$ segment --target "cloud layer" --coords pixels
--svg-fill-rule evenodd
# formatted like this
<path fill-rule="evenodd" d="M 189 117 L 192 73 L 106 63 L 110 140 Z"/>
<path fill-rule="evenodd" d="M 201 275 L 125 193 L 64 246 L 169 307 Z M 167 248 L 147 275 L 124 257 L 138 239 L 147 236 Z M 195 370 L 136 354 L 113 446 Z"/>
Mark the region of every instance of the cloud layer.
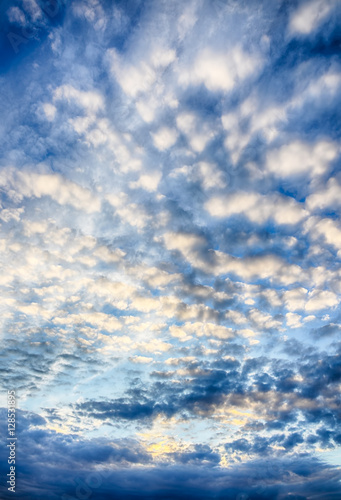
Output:
<path fill-rule="evenodd" d="M 138 498 L 331 499 L 340 494 L 339 469 L 335 467 L 341 443 L 340 410 L 340 267 L 341 251 L 340 102 L 341 70 L 338 54 L 341 9 L 337 1 L 260 2 L 223 0 L 109 2 L 105 0 L 62 1 L 8 0 L 1 5 L 1 108 L 0 213 L 2 357 L 2 387 L 18 392 L 18 498 L 23 500 L 69 498 Z M 2 496 L 7 499 L 4 458 L 1 480 Z"/>

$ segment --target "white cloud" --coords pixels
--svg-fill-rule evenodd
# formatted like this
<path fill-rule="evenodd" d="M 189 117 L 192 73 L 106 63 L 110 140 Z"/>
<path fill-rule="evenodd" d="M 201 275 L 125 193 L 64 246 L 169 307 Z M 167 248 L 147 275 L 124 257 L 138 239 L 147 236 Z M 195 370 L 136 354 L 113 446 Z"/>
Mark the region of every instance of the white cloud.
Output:
<path fill-rule="evenodd" d="M 19 8 L 17 7 L 11 7 L 7 12 L 7 14 L 8 18 L 11 23 L 17 23 L 23 25 L 27 24 L 26 23 L 26 20 L 24 12 Z"/>
<path fill-rule="evenodd" d="M 149 312 L 158 309 L 160 304 L 158 299 L 151 297 L 140 296 L 136 296 L 132 298 L 131 307 L 133 309 L 144 312 Z"/>
<path fill-rule="evenodd" d="M 307 296 L 308 290 L 304 288 L 300 287 L 301 288 L 296 288 L 291 290 L 285 291 L 283 296 L 284 300 L 286 306 L 289 311 L 303 310 L 305 307 Z"/>
<path fill-rule="evenodd" d="M 318 100 L 326 100 L 329 96 L 333 97 L 338 92 L 341 85 L 341 74 L 332 68 L 318 78 L 314 79 L 309 78 L 309 82 L 307 86 L 303 86 L 307 84 L 305 78 L 301 84 L 300 80 L 297 86 L 296 94 L 292 100 L 288 103 L 288 107 L 297 108 L 308 102 L 318 102 Z"/>
<path fill-rule="evenodd" d="M 269 278 L 273 280 L 281 282 L 284 284 L 291 284 L 298 280 L 301 276 L 302 270 L 299 266 L 293 265 L 289 265 L 280 258 L 275 255 L 268 255 L 240 258 L 234 257 L 219 251 L 214 251 L 215 259 L 216 257 L 213 267 L 213 271 L 218 274 L 234 273 L 246 280 L 257 278 L 265 279 Z M 204 269 L 208 267 L 208 263 L 201 262 L 201 267 Z"/>
<path fill-rule="evenodd" d="M 246 53 L 241 47 L 237 46 L 228 52 L 223 53 L 216 50 L 205 48 L 200 52 L 192 66 L 188 68 L 182 68 L 179 77 L 179 82 L 184 85 L 195 84 L 193 85 L 204 84 L 210 91 L 230 91 L 240 81 L 251 75 L 261 64 L 260 58 L 255 54 Z"/>
<path fill-rule="evenodd" d="M 165 49 L 161 47 L 155 47 L 151 55 L 151 62 L 154 67 L 161 67 L 163 68 L 168 66 L 175 61 L 176 57 L 176 51 L 173 49 Z"/>
<path fill-rule="evenodd" d="M 130 97 L 136 97 L 139 93 L 143 93 L 149 91 L 156 80 L 156 70 L 144 61 L 135 66 L 131 64 L 124 62 L 116 50 L 110 49 L 108 53 L 112 71 L 115 77 L 125 94 Z"/>
<path fill-rule="evenodd" d="M 202 237 L 192 234 L 179 233 L 175 233 L 169 232 L 170 233 L 165 233 L 164 237 L 165 245 L 168 250 L 178 250 L 186 257 L 190 255 L 198 249 L 205 245 L 206 241 Z"/>
<path fill-rule="evenodd" d="M 189 182 L 195 181 L 200 182 L 203 189 L 206 190 L 210 190 L 215 188 L 220 189 L 226 187 L 226 182 L 224 173 L 213 163 L 203 161 L 198 163 L 191 166 L 186 165 L 173 169 L 169 175 L 170 177 L 174 177 L 185 176 Z"/>
<path fill-rule="evenodd" d="M 56 101 L 62 100 L 73 101 L 75 102 L 85 109 L 90 113 L 96 113 L 100 110 L 104 108 L 104 100 L 101 94 L 95 91 L 82 91 L 75 88 L 71 85 L 66 84 L 56 88 L 54 92 L 53 100 Z"/>
<path fill-rule="evenodd" d="M 330 178 L 327 183 L 326 187 L 321 189 L 307 197 L 306 202 L 307 206 L 309 210 L 322 209 L 329 207 L 333 208 L 341 205 L 341 186 L 338 181 L 334 178 Z"/>
<path fill-rule="evenodd" d="M 302 326 L 301 320 L 301 316 L 299 314 L 295 314 L 295 313 L 290 312 L 286 314 L 286 321 L 287 325 L 291 328 L 297 328 L 301 326 Z"/>
<path fill-rule="evenodd" d="M 251 222 L 262 223 L 272 218 L 277 224 L 296 224 L 305 218 L 308 214 L 301 204 L 290 198 L 275 194 L 270 196 L 265 196 L 255 192 L 248 192 L 240 191 L 223 196 L 213 197 L 205 203 L 205 208 L 212 216 L 219 217 L 229 217 L 233 215 L 237 215 L 242 214 L 247 217 Z"/>
<path fill-rule="evenodd" d="M 16 309 L 26 315 L 31 316 L 40 316 L 46 319 L 47 319 L 51 318 L 52 314 L 52 313 L 43 307 L 40 305 L 42 304 L 34 303 L 33 302 L 29 304 L 21 304 L 17 303 L 16 305 Z"/>
<path fill-rule="evenodd" d="M 149 341 L 146 341 L 138 342 L 134 345 L 136 345 L 136 349 L 137 349 L 141 352 L 146 352 L 156 354 L 161 354 L 161 353 L 169 351 L 172 347 L 172 345 L 159 339 L 153 339 Z"/>
<path fill-rule="evenodd" d="M 73 326 L 85 324 L 87 323 L 91 325 L 96 329 L 112 332 L 122 329 L 122 323 L 114 316 L 95 311 L 93 312 L 83 312 L 80 314 L 72 314 L 57 316 L 53 318 L 53 323 L 57 325 L 68 325 Z"/>
<path fill-rule="evenodd" d="M 177 139 L 178 135 L 177 131 L 168 127 L 163 127 L 156 132 L 151 134 L 155 147 L 161 151 L 164 151 L 168 149 L 174 145 Z"/>
<path fill-rule="evenodd" d="M 29 237 L 30 237 L 34 234 L 38 233 L 42 234 L 46 233 L 48 228 L 48 224 L 47 221 L 35 221 L 25 220 L 23 226 L 24 224 L 24 234 Z"/>
<path fill-rule="evenodd" d="M 196 361 L 196 358 L 193 356 L 185 356 L 187 357 L 177 358 L 168 358 L 165 362 L 166 365 L 177 366 L 180 364 L 184 364 L 189 363 Z"/>
<path fill-rule="evenodd" d="M 309 315 L 305 317 L 304 316 L 303 322 L 306 322 L 304 323 L 309 322 L 314 320 L 317 318 L 313 315 Z"/>
<path fill-rule="evenodd" d="M 241 118 L 240 113 L 236 112 L 233 112 L 223 115 L 221 119 L 223 127 L 227 131 L 227 135 L 224 144 L 227 149 L 230 153 L 233 164 L 236 164 L 240 156 L 242 150 L 245 148 L 249 141 L 251 136 L 250 133 L 241 132 L 240 128 L 240 124 Z"/>
<path fill-rule="evenodd" d="M 330 291 L 326 290 L 313 290 L 309 295 L 309 299 L 306 304 L 305 309 L 307 311 L 313 311 L 328 308 L 334 307 L 339 303 L 338 298 L 336 294 Z"/>
<path fill-rule="evenodd" d="M 0 185 L 7 189 L 9 196 L 21 199 L 24 197 L 35 197 L 40 198 L 43 196 L 49 196 L 54 200 L 61 205 L 67 204 L 84 211 L 89 212 L 94 212 L 99 211 L 101 205 L 100 200 L 87 189 L 63 177 L 59 174 L 40 174 L 28 171 L 15 171 L 11 169 L 7 169 L 2 172 L 0 179 Z"/>
<path fill-rule="evenodd" d="M 337 93 L 341 84 L 341 74 L 334 68 L 332 68 L 315 80 L 310 77 L 308 81 L 299 74 L 294 97 L 284 104 L 270 103 L 268 107 L 264 107 L 264 101 L 260 100 L 254 94 L 246 98 L 236 110 L 224 114 L 221 119 L 223 126 L 227 133 L 224 143 L 230 154 L 232 162 L 236 164 L 240 157 L 241 153 L 256 134 L 262 142 L 270 143 L 278 137 L 281 125 L 287 123 L 289 113 L 297 109 L 310 102 L 315 105 L 320 100 L 332 97 Z M 248 128 L 245 129 L 245 123 L 248 123 Z"/>
<path fill-rule="evenodd" d="M 36 0 L 23 0 L 23 7 L 25 11 L 29 13 L 33 21 L 35 21 L 42 18 L 42 11 L 38 4 L 37 4 Z"/>
<path fill-rule="evenodd" d="M 330 219 L 325 218 L 316 223 L 311 230 L 316 234 L 323 236 L 327 244 L 333 245 L 336 249 L 341 250 L 341 230 L 339 226 L 336 222 Z"/>
<path fill-rule="evenodd" d="M 181 274 L 171 274 L 156 267 L 148 267 L 144 265 L 140 265 L 138 266 L 129 266 L 127 272 L 131 275 L 148 283 L 148 285 L 154 288 L 161 288 L 166 286 L 172 282 L 176 280 L 176 281 L 181 279 Z"/>
<path fill-rule="evenodd" d="M 87 21 L 91 23 L 96 31 L 105 29 L 107 22 L 102 6 L 98 0 L 83 0 L 80 2 L 76 2 L 72 4 L 72 9 L 74 14 L 78 17 L 87 19 Z"/>
<path fill-rule="evenodd" d="M 267 155 L 266 167 L 268 171 L 279 177 L 295 176 L 305 174 L 311 177 L 318 175 L 322 175 L 328 168 L 330 162 L 336 158 L 339 150 L 335 144 L 329 141 L 320 141 L 312 145 L 298 140 L 269 152 Z"/>
<path fill-rule="evenodd" d="M 282 259 L 275 255 L 258 255 L 250 257 L 238 258 L 217 250 L 208 250 L 206 240 L 198 235 L 179 233 L 164 233 L 164 239 L 166 248 L 170 250 L 176 250 L 180 251 L 192 266 L 201 269 L 205 272 L 210 272 L 216 275 L 221 275 L 229 273 L 234 273 L 244 279 L 247 280 L 258 278 L 265 279 L 269 278 L 287 285 L 302 279 L 304 273 L 301 267 L 292 264 L 288 264 Z"/>
<path fill-rule="evenodd" d="M 225 313 L 226 320 L 227 319 L 238 325 L 243 324 L 247 322 L 247 318 L 239 311 L 235 310 L 230 310 Z"/>
<path fill-rule="evenodd" d="M 7 209 L 0 210 L 0 219 L 5 222 L 9 222 L 10 220 L 14 220 L 17 222 L 20 220 L 21 216 L 24 212 L 24 208 L 11 208 L 13 209 L 5 208 Z"/>
<path fill-rule="evenodd" d="M 151 192 L 156 191 L 162 176 L 162 172 L 154 171 L 156 172 L 152 172 L 141 175 L 138 181 L 129 183 L 129 186 L 134 189 L 135 188 L 141 188 L 146 190 L 147 191 Z"/>
<path fill-rule="evenodd" d="M 153 358 L 149 357 L 141 356 L 133 356 L 135 357 L 130 357 L 129 360 L 134 363 L 139 364 L 149 364 L 153 362 Z"/>
<path fill-rule="evenodd" d="M 178 338 L 182 341 L 190 340 L 194 334 L 199 337 L 205 336 L 208 337 L 212 337 L 220 339 L 228 339 L 234 337 L 234 333 L 232 329 L 224 326 L 211 323 L 206 323 L 197 322 L 193 323 L 186 323 L 181 326 L 171 326 L 169 330 L 172 336 Z"/>
<path fill-rule="evenodd" d="M 297 288 L 285 292 L 283 296 L 287 308 L 290 312 L 300 310 L 304 310 L 309 312 L 322 309 L 329 307 L 332 307 L 338 304 L 338 300 L 337 295 L 333 292 L 326 290 L 322 290 L 316 289 L 309 292 L 304 288 Z"/>
<path fill-rule="evenodd" d="M 290 19 L 289 25 L 289 29 L 290 33 L 295 34 L 299 34 L 306 35 L 314 31 L 329 14 L 334 3 L 333 1 L 327 0 L 314 0 L 303 3 L 292 15 Z"/>
<path fill-rule="evenodd" d="M 202 152 L 205 148 L 208 142 L 214 137 L 215 133 L 212 127 L 210 127 L 208 123 L 203 122 L 199 117 L 192 113 L 183 112 L 178 115 L 176 121 L 177 126 L 180 131 L 185 134 L 191 148 L 197 153 Z"/>
<path fill-rule="evenodd" d="M 196 14 L 197 4 L 194 2 L 188 4 L 184 4 L 181 15 L 177 23 L 177 28 L 179 35 L 180 40 L 183 40 L 191 31 L 196 23 L 198 19 Z"/>
<path fill-rule="evenodd" d="M 200 162 L 197 166 L 199 177 L 201 181 L 202 187 L 206 190 L 214 188 L 222 188 L 226 187 L 226 184 L 224 178 L 223 172 L 219 171 L 217 167 L 214 164 L 206 162 Z"/>
<path fill-rule="evenodd" d="M 150 217 L 143 206 L 133 203 L 127 205 L 117 209 L 116 213 L 118 214 L 123 221 L 128 223 L 132 226 L 137 228 L 141 231 L 147 225 L 150 220 Z"/>
<path fill-rule="evenodd" d="M 52 122 L 54 118 L 56 113 L 56 108 L 53 104 L 49 103 L 44 103 L 43 105 L 43 109 L 47 119 Z"/>
<path fill-rule="evenodd" d="M 273 317 L 268 313 L 259 310 L 254 308 L 254 309 L 250 310 L 249 315 L 250 320 L 260 329 L 267 328 L 280 328 L 282 323 L 278 320 L 273 319 Z"/>
<path fill-rule="evenodd" d="M 111 250 L 105 246 L 99 246 L 93 253 L 94 256 L 107 263 L 113 263 L 120 262 L 123 258 L 125 254 L 126 253 L 119 249 Z"/>

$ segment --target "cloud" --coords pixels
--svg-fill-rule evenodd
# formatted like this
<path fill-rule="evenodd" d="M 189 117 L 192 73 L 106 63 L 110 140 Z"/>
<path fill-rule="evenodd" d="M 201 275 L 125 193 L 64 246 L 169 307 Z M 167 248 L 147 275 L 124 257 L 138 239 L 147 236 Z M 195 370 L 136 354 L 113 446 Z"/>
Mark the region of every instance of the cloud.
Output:
<path fill-rule="evenodd" d="M 271 456 L 266 456 L 271 445 L 280 442 L 288 451 L 302 441 L 302 435 L 297 432 L 286 438 L 282 435 L 274 435 L 269 441 L 259 435 L 254 442 L 249 442 L 245 439 L 234 439 L 226 443 L 225 447 L 230 455 L 232 449 L 238 453 L 254 453 L 263 454 L 262 458 L 241 462 L 236 461 L 228 468 L 217 466 L 222 455 L 227 454 L 223 448 L 220 452 L 213 447 L 200 443 L 175 451 L 169 452 L 169 457 L 177 464 L 166 467 L 153 463 L 152 456 L 141 442 L 127 438 L 118 440 L 106 440 L 102 438 L 83 439 L 76 435 L 59 433 L 48 428 L 50 424 L 36 414 L 19 412 L 21 450 L 32 455 L 31 461 L 21 467 L 21 477 L 25 485 L 25 495 L 29 498 L 44 498 L 50 499 L 61 498 L 75 498 L 83 494 L 94 494 L 106 498 L 124 491 L 126 495 L 138 498 L 166 498 L 164 490 L 174 498 L 214 498 L 221 495 L 236 496 L 247 495 L 251 498 L 261 495 L 265 499 L 284 495 L 305 498 L 317 494 L 331 500 L 340 490 L 339 483 L 340 475 L 337 469 L 315 458 L 310 458 L 305 455 L 294 455 L 290 458 Z M 43 466 L 45 470 L 44 481 L 46 488 L 42 488 L 40 471 Z M 328 435 L 320 431 L 317 437 L 322 439 Z M 288 481 L 288 476 L 296 479 Z M 137 469 L 131 466 L 138 463 Z M 6 470 L 2 464 L 2 471 Z"/>
<path fill-rule="evenodd" d="M 336 306 L 339 302 L 336 294 L 330 291 L 326 290 L 315 290 L 309 294 L 307 304 L 306 302 L 305 309 L 308 311 L 312 311 L 321 309 L 330 308 Z"/>
<path fill-rule="evenodd" d="M 21 25 L 25 25 L 26 24 L 26 20 L 24 12 L 18 7 L 12 7 L 7 11 L 7 15 L 11 23 L 16 23 Z"/>
<path fill-rule="evenodd" d="M 131 97 L 135 97 L 140 93 L 147 92 L 153 85 L 156 79 L 156 74 L 155 69 L 142 60 L 137 66 L 125 62 L 121 58 L 117 51 L 111 48 L 108 52 L 111 68 L 113 74 L 127 96 Z"/>
<path fill-rule="evenodd" d="M 8 98 L 1 100 L 0 249 L 5 265 L 0 276 L 2 343 L 1 372 L 2 386 L 16 389 L 18 396 L 18 439 L 21 449 L 18 467 L 18 497 L 55 500 L 87 496 L 161 499 L 186 498 L 326 498 L 339 495 L 339 475 L 330 464 L 341 443 L 338 399 L 340 378 L 339 311 L 340 296 L 339 151 L 340 68 L 337 61 L 339 9 L 334 2 L 257 2 L 257 8 L 244 1 L 158 2 L 110 2 L 90 0 L 68 4 L 22 0 L 4 7 L 0 91 Z M 16 51 L 7 34 L 23 37 Z M 0 418 L 1 436 L 6 436 L 6 418 Z M 49 16 L 54 3 L 58 13 Z"/>
<path fill-rule="evenodd" d="M 286 291 L 285 291 L 283 296 L 285 301 L 286 306 L 289 310 L 290 311 L 294 311 L 304 309 L 306 301 L 306 299 L 308 291 L 307 289 L 300 287 L 302 288 L 296 288 Z"/>
<path fill-rule="evenodd" d="M 327 183 L 326 187 L 319 190 L 308 196 L 306 201 L 307 207 L 311 210 L 321 210 L 325 209 L 329 207 L 334 209 L 340 205 L 340 201 L 341 187 L 338 181 L 334 178 L 330 178 Z"/>
<path fill-rule="evenodd" d="M 209 126 L 209 124 L 201 121 L 200 118 L 193 113 L 182 112 L 177 115 L 176 122 L 178 128 L 187 138 L 188 142 L 190 146 L 195 152 L 199 153 L 203 151 L 208 143 L 215 136 L 214 128 Z"/>
<path fill-rule="evenodd" d="M 156 191 L 162 176 L 163 175 L 159 172 L 152 172 L 154 173 L 150 173 L 141 175 L 138 181 L 130 183 L 130 187 L 134 189 L 135 188 L 141 188 L 146 190 L 147 191 L 151 192 Z"/>
<path fill-rule="evenodd" d="M 28 170 L 19 172 L 12 169 L 7 169 L 2 172 L 0 180 L 0 185 L 7 191 L 9 196 L 15 199 L 21 199 L 24 197 L 33 197 L 40 198 L 45 196 L 49 196 L 60 205 L 70 205 L 79 210 L 83 210 L 89 213 L 99 211 L 100 209 L 100 200 L 90 190 L 79 185 L 63 177 L 59 174 L 44 173 L 40 174 Z"/>
<path fill-rule="evenodd" d="M 308 144 L 301 141 L 296 141 L 269 152 L 267 155 L 266 167 L 269 172 L 279 177 L 284 177 L 306 175 L 313 177 L 324 174 L 329 167 L 330 162 L 337 158 L 338 149 L 334 143 L 326 141 L 320 141 L 313 145 Z"/>
<path fill-rule="evenodd" d="M 321 220 L 315 225 L 315 229 L 316 233 L 324 237 L 326 243 L 334 246 L 337 250 L 341 250 L 341 230 L 337 224 L 331 219 L 326 218 Z"/>
<path fill-rule="evenodd" d="M 43 109 L 47 119 L 52 122 L 54 118 L 57 110 L 55 106 L 53 104 L 49 103 L 44 103 L 43 105 Z"/>
<path fill-rule="evenodd" d="M 222 197 L 215 197 L 206 202 L 205 207 L 212 216 L 219 217 L 230 217 L 234 215 L 243 215 L 253 222 L 261 224 L 272 218 L 278 224 L 296 224 L 306 218 L 308 213 L 301 205 L 291 198 L 278 195 L 266 196 L 253 192 L 245 192 L 241 191 L 229 194 Z"/>
<path fill-rule="evenodd" d="M 191 335 L 195 334 L 199 337 L 205 336 L 218 338 L 223 339 L 228 339 L 234 336 L 233 330 L 224 326 L 218 325 L 211 323 L 202 323 L 197 322 L 193 323 L 186 323 L 180 327 L 174 325 L 170 327 L 170 331 L 171 335 L 178 338 L 182 341 L 186 340 L 191 338 Z"/>
<path fill-rule="evenodd" d="M 236 84 L 253 74 L 261 65 L 261 61 L 257 54 L 250 54 L 244 51 L 240 46 L 236 46 L 231 50 L 224 53 L 208 48 L 203 49 L 197 56 L 192 66 L 187 69 L 182 68 L 179 78 L 179 82 L 184 85 L 195 85 L 204 84 L 209 91 L 221 91 L 226 92 L 231 91 Z"/>
<path fill-rule="evenodd" d="M 163 128 L 152 134 L 153 141 L 156 148 L 162 151 L 169 149 L 170 147 L 174 145 L 177 139 L 177 133 L 175 129 L 171 129 L 167 127 L 163 127 Z"/>
<path fill-rule="evenodd" d="M 287 325 L 291 328 L 298 328 L 301 326 L 302 326 L 301 320 L 301 316 L 297 314 L 290 312 L 286 314 L 286 319 Z"/>
<path fill-rule="evenodd" d="M 307 35 L 313 32 L 328 16 L 335 2 L 327 0 L 328 1 L 319 0 L 305 1 L 291 16 L 289 25 L 289 29 L 291 34 Z"/>
<path fill-rule="evenodd" d="M 82 91 L 75 88 L 71 85 L 68 84 L 55 88 L 53 97 L 54 101 L 66 100 L 69 102 L 76 102 L 80 106 L 85 109 L 90 113 L 95 113 L 104 108 L 104 101 L 102 96 L 98 92 L 92 91 Z"/>
<path fill-rule="evenodd" d="M 153 363 L 153 358 L 149 357 L 141 356 L 135 356 L 129 359 L 134 363 L 141 364 L 150 364 L 152 361 Z"/>

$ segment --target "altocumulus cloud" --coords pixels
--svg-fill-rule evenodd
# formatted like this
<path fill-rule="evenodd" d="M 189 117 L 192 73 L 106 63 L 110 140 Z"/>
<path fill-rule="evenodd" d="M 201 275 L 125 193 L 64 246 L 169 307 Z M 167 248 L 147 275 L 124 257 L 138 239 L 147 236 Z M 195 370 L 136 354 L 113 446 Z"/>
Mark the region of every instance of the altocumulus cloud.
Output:
<path fill-rule="evenodd" d="M 340 268 L 341 248 L 340 103 L 341 71 L 339 56 L 341 10 L 338 1 L 303 0 L 278 2 L 221 0 L 160 1 L 59 0 L 5 0 L 1 6 L 1 75 L 0 246 L 3 266 L 0 278 L 2 336 L 1 369 L 2 387 L 17 391 L 17 498 L 21 500 L 93 498 L 152 499 L 333 499 L 341 495 L 338 459 L 341 443 L 340 410 Z M 1 498 L 10 498 L 6 483 L 6 395 L 1 398 Z"/>

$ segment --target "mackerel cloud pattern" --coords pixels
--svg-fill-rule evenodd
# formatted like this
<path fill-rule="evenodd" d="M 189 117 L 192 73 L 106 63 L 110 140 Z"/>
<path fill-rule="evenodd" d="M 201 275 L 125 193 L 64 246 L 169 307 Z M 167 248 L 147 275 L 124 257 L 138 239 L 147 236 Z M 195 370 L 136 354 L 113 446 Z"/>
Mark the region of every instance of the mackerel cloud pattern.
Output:
<path fill-rule="evenodd" d="M 1 498 L 23 500 L 117 499 L 330 500 L 341 498 L 340 327 L 341 198 L 340 147 L 341 72 L 340 55 L 341 4 L 336 0 L 281 1 L 255 0 L 4 0 L 1 4 L 0 146 L 1 350 Z M 7 391 L 16 390 L 17 405 L 16 494 L 7 491 Z"/>

